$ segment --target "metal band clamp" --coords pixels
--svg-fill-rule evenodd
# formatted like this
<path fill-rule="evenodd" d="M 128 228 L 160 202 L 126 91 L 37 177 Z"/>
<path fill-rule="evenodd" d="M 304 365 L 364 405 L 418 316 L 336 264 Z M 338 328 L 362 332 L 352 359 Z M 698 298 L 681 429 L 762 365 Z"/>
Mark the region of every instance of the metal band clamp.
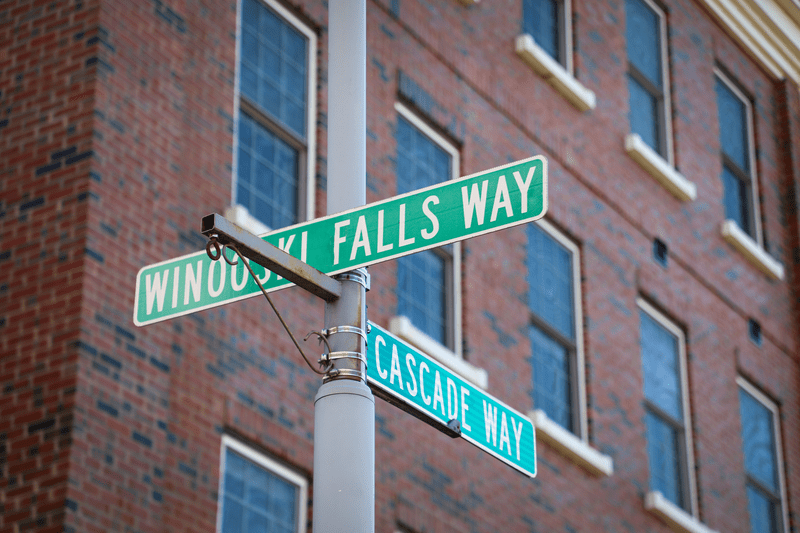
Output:
<path fill-rule="evenodd" d="M 345 325 L 340 326 L 335 326 L 322 330 L 321 334 L 322 333 L 327 337 L 340 333 L 348 333 L 360 335 L 366 343 L 367 339 L 367 333 L 361 328 L 355 326 Z"/>

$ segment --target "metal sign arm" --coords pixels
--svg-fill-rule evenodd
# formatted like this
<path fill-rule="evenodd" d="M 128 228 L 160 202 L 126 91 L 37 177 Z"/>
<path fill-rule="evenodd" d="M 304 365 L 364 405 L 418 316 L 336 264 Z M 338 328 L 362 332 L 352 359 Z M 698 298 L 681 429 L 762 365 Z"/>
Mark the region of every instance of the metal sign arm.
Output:
<path fill-rule="evenodd" d="M 233 223 L 219 214 L 213 213 L 202 218 L 202 234 L 208 237 L 216 236 L 218 242 L 223 245 L 235 245 L 240 254 L 313 294 L 328 302 L 332 302 L 340 298 L 342 291 L 340 282 L 294 257 Z"/>

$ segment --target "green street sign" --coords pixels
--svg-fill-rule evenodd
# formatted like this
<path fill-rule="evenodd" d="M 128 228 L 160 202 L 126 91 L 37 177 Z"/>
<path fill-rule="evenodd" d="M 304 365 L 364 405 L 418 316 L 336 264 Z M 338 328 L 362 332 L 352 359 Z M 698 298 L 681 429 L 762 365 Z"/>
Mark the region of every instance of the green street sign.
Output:
<path fill-rule="evenodd" d="M 540 155 L 455 180 L 449 181 L 350 210 L 281 229 L 262 236 L 267 241 L 330 276 L 535 220 L 544 216 L 547 209 L 547 160 Z M 141 268 L 137 275 L 133 321 L 139 327 L 255 296 L 261 293 L 243 265 L 231 266 L 224 261 L 213 261 L 202 251 Z M 252 268 L 268 292 L 290 286 L 288 281 L 253 263 Z"/>
<path fill-rule="evenodd" d="M 530 419 L 460 377 L 455 373 L 370 321 L 367 355 L 367 376 L 369 385 L 376 395 L 451 435 L 460 437 L 530 477 L 536 477 L 535 429 Z"/>

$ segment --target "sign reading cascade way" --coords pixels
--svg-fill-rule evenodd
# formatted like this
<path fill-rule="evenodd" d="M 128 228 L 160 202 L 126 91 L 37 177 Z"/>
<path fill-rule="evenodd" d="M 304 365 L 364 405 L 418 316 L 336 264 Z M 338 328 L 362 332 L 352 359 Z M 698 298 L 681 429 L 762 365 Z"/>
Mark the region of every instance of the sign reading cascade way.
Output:
<path fill-rule="evenodd" d="M 434 425 L 446 426 L 453 419 L 460 423 L 460 436 L 471 443 L 530 477 L 536 477 L 535 429 L 530 419 L 471 384 L 437 362 L 370 321 L 371 330 L 368 335 L 367 364 L 367 378 L 375 394 Z"/>
<path fill-rule="evenodd" d="M 262 238 L 324 273 L 333 275 L 535 220 L 542 217 L 547 209 L 547 163 L 545 158 L 537 156 L 455 180 L 445 182 L 361 207 L 272 232 Z M 141 326 L 229 303 L 261 294 L 244 265 L 230 266 L 224 261 L 210 261 L 205 250 L 142 268 L 137 275 L 133 323 Z M 291 284 L 255 263 L 252 268 L 267 291 L 273 291 Z"/>

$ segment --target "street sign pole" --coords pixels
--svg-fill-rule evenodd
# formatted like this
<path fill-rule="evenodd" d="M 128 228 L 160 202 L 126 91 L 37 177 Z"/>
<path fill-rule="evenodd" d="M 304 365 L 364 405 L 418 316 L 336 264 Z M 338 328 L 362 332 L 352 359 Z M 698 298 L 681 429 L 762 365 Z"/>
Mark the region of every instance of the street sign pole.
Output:
<path fill-rule="evenodd" d="M 366 291 L 369 279 L 364 268 L 336 275 L 341 285 L 341 297 L 325 303 L 325 335 L 329 340 L 332 368 L 326 375 L 315 399 L 314 446 L 313 533 L 374 533 L 374 509 L 375 417 L 374 398 L 366 382 Z M 329 215 L 364 205 L 366 201 L 366 0 L 330 0 L 329 5 L 328 38 L 328 122 L 327 211 Z"/>

